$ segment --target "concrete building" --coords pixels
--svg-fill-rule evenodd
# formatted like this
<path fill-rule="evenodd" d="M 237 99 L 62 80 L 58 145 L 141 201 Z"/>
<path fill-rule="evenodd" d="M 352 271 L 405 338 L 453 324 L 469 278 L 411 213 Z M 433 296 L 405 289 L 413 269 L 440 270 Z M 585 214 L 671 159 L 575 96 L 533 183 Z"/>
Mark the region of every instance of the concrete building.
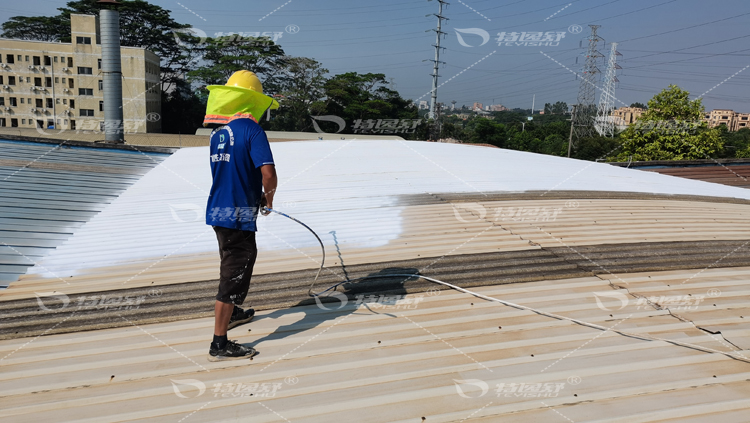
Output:
<path fill-rule="evenodd" d="M 473 105 L 472 110 L 476 112 L 477 111 L 479 111 L 483 110 L 484 107 L 482 103 L 476 102 Z"/>
<path fill-rule="evenodd" d="M 710 127 L 716 127 L 722 124 L 726 125 L 727 129 L 730 131 L 737 131 L 737 130 L 750 127 L 750 113 L 739 113 L 729 109 L 714 109 L 704 115 L 704 120 L 708 125 Z"/>
<path fill-rule="evenodd" d="M 0 127 L 38 128 L 66 130 L 100 131 L 104 122 L 101 62 L 101 51 L 98 20 L 98 16 L 71 14 L 71 43 L 47 42 L 0 38 Z M 143 48 L 121 47 L 123 86 L 123 129 L 127 133 L 161 132 L 161 103 L 159 65 L 160 60 L 157 55 Z"/>
<path fill-rule="evenodd" d="M 750 113 L 739 113 L 729 109 L 716 109 L 705 113 L 703 119 L 710 127 L 715 127 L 724 124 L 729 131 L 736 131 L 745 128 L 750 128 Z M 616 124 L 622 128 L 633 123 L 646 111 L 644 109 L 632 107 L 622 107 L 613 111 L 612 115 L 616 120 Z"/>
<path fill-rule="evenodd" d="M 635 107 L 622 107 L 612 111 L 611 116 L 615 117 L 615 124 L 619 126 L 629 125 L 635 122 L 646 110 L 641 108 Z"/>
<path fill-rule="evenodd" d="M 502 105 L 498 104 L 494 105 L 489 106 L 489 110 L 495 112 L 504 111 L 509 110 L 509 109 Z"/>

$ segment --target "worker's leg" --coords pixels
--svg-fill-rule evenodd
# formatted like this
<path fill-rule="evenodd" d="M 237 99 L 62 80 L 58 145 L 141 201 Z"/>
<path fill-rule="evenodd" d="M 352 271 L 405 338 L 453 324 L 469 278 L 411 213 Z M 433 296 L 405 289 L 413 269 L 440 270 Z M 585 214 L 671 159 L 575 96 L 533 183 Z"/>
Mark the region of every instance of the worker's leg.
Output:
<path fill-rule="evenodd" d="M 235 306 L 243 303 L 249 289 L 250 278 L 257 254 L 254 232 L 244 231 L 219 227 L 214 227 L 219 245 L 221 262 L 219 287 L 215 305 L 215 322 L 214 335 L 209 355 L 209 360 L 214 361 L 252 356 L 255 352 L 252 348 L 246 347 L 228 340 L 227 335 L 228 326 L 232 317 Z"/>
<path fill-rule="evenodd" d="M 235 305 L 230 303 L 228 304 L 220 301 L 216 301 L 215 306 L 215 323 L 214 336 L 227 336 L 227 328 Z"/>
<path fill-rule="evenodd" d="M 226 335 L 227 327 L 231 320 L 233 311 L 237 311 L 234 306 L 242 305 L 248 292 L 253 269 L 257 256 L 257 250 L 255 240 L 255 232 L 218 227 L 214 227 L 219 245 L 221 262 L 219 288 L 216 298 L 215 313 L 215 335 L 220 336 Z"/>

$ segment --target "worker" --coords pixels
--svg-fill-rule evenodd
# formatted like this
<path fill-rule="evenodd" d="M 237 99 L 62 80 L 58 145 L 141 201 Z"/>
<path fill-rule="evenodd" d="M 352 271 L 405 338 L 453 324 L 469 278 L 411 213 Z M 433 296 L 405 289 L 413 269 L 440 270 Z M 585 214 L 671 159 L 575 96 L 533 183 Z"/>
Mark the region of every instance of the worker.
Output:
<path fill-rule="evenodd" d="M 215 305 L 215 318 L 214 335 L 209 350 L 208 361 L 218 361 L 247 358 L 257 354 L 253 348 L 228 340 L 227 331 L 253 319 L 254 309 L 244 310 L 240 307 L 246 299 L 257 254 L 255 235 L 258 212 L 266 216 L 270 212 L 264 208 L 272 208 L 274 195 L 277 187 L 277 178 L 274 161 L 267 136 L 258 122 L 268 109 L 278 109 L 278 102 L 263 93 L 262 83 L 253 72 L 242 70 L 234 73 L 224 85 L 208 85 L 209 95 L 204 126 L 213 128 L 210 137 L 210 163 L 213 180 L 206 209 L 206 224 L 213 226 L 218 241 L 220 257 L 220 280 Z"/>

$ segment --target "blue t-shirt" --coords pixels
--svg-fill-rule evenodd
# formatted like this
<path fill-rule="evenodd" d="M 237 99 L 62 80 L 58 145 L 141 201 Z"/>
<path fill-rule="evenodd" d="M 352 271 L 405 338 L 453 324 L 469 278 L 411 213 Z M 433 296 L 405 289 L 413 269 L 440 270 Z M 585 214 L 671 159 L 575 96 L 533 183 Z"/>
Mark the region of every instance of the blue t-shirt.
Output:
<path fill-rule="evenodd" d="M 234 119 L 224 126 L 214 129 L 210 137 L 210 162 L 213 180 L 206 211 L 206 223 L 210 225 L 247 231 L 257 231 L 256 220 L 259 209 L 262 192 L 262 181 L 261 166 L 274 164 L 269 142 L 263 129 L 253 119 Z"/>

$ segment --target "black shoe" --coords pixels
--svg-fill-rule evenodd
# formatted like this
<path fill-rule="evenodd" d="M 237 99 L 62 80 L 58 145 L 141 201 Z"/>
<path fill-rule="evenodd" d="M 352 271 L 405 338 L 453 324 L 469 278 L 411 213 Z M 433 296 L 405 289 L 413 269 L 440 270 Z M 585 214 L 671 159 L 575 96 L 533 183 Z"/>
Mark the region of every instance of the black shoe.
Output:
<path fill-rule="evenodd" d="M 224 349 L 218 349 L 213 343 L 211 346 L 209 352 L 208 361 L 214 362 L 239 359 L 250 358 L 257 354 L 255 349 L 237 343 L 233 341 L 228 341 Z"/>
<path fill-rule="evenodd" d="M 228 326 L 227 330 L 231 329 L 235 327 L 249 322 L 253 319 L 255 311 L 251 308 L 247 310 L 244 310 L 234 305 L 233 313 Z"/>

